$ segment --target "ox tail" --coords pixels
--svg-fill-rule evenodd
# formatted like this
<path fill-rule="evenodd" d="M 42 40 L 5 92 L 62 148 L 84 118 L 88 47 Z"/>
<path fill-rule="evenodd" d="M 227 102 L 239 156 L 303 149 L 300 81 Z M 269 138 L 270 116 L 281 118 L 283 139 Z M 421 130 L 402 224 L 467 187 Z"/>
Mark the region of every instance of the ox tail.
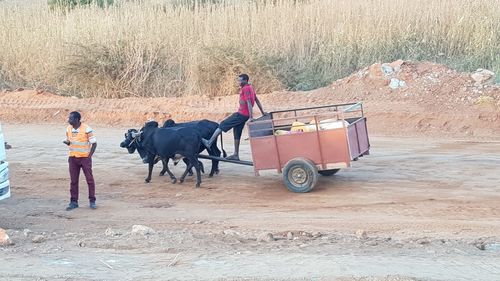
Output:
<path fill-rule="evenodd" d="M 221 145 L 221 149 L 223 154 L 223 158 L 226 158 L 227 156 L 227 154 L 225 150 L 224 149 L 222 134 L 220 136 Z"/>

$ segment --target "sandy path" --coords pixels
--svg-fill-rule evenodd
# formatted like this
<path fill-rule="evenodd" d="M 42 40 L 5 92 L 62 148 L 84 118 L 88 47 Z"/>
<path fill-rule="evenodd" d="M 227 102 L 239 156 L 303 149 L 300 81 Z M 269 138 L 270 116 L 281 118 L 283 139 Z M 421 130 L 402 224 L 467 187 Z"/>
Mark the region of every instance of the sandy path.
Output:
<path fill-rule="evenodd" d="M 221 164 L 221 174 L 213 178 L 203 177 L 202 189 L 195 189 L 192 178 L 182 185 L 171 185 L 166 177 L 157 177 L 158 167 L 150 185 L 143 182 L 147 167 L 141 164 L 137 155 L 129 155 L 118 146 L 126 127 L 118 129 L 96 128 L 100 144 L 94 162 L 99 209 L 93 212 L 86 207 L 86 188 L 81 191 L 81 208 L 73 212 L 64 211 L 68 195 L 66 148 L 60 143 L 65 125 L 3 125 L 7 140 L 15 147 L 8 151 L 13 186 L 11 199 L 0 203 L 0 227 L 7 229 L 16 244 L 1 249 L 0 280 L 120 280 L 144 280 L 163 279 L 186 280 L 256 279 L 261 280 L 330 280 L 343 277 L 349 280 L 364 276 L 375 276 L 385 280 L 407 280 L 411 277 L 427 280 L 500 280 L 500 195 L 499 191 L 500 143 L 414 138 L 372 137 L 372 154 L 330 178 L 323 177 L 313 192 L 306 194 L 289 193 L 276 173 L 255 178 L 250 167 Z M 142 224 L 153 228 L 157 233 L 144 236 L 129 233 L 133 224 Z M 271 232 L 277 240 L 270 242 L 258 242 L 257 237 L 264 232 Z M 31 238 L 42 233 L 47 241 L 39 244 L 32 243 Z M 356 230 L 365 230 L 369 238 L 357 239 Z M 243 157 L 249 158 L 249 143 L 243 143 Z M 174 166 L 173 170 L 178 176 L 183 168 Z M 294 240 L 286 240 L 287 232 L 292 232 Z M 26 238 L 23 232 L 24 228 L 32 231 Z M 485 245 L 485 250 L 479 250 L 475 245 Z M 178 261 L 172 266 L 167 266 L 177 257 Z"/>

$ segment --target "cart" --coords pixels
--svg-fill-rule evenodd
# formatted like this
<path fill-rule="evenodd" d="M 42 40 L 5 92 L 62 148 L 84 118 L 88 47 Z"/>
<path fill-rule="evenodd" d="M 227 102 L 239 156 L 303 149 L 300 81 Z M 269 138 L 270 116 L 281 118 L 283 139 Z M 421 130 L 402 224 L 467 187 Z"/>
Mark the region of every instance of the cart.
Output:
<path fill-rule="evenodd" d="M 236 164 L 253 166 L 257 177 L 262 170 L 273 170 L 283 174 L 283 182 L 290 191 L 302 193 L 311 191 L 317 183 L 319 176 L 331 176 L 337 173 L 340 169 L 350 167 L 352 162 L 369 153 L 370 146 L 366 121 L 363 110 L 363 104 L 359 102 L 275 111 L 248 123 L 249 136 L 252 155 L 252 161 L 239 161 L 199 154 L 199 158 L 219 160 Z"/>

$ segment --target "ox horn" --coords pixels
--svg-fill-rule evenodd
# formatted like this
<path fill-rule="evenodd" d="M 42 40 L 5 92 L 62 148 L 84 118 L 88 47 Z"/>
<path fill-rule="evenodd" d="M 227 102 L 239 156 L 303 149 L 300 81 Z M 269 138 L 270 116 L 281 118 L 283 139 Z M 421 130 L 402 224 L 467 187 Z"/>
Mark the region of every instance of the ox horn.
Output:
<path fill-rule="evenodd" d="M 138 137 L 142 134 L 142 131 L 137 133 L 136 132 L 132 132 L 131 135 L 133 139 L 134 137 L 134 139 Z"/>

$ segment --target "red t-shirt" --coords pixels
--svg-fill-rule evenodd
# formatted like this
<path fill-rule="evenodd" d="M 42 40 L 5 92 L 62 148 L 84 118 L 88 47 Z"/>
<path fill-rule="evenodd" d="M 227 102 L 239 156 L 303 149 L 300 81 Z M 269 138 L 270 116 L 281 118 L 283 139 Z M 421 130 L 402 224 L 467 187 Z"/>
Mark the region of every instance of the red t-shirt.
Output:
<path fill-rule="evenodd" d="M 248 109 L 247 102 L 247 101 L 251 101 L 252 109 L 255 103 L 256 95 L 255 91 L 251 85 L 249 84 L 245 84 L 240 90 L 240 95 L 239 100 L 240 102 L 238 112 L 239 113 L 245 116 L 250 116 Z"/>

